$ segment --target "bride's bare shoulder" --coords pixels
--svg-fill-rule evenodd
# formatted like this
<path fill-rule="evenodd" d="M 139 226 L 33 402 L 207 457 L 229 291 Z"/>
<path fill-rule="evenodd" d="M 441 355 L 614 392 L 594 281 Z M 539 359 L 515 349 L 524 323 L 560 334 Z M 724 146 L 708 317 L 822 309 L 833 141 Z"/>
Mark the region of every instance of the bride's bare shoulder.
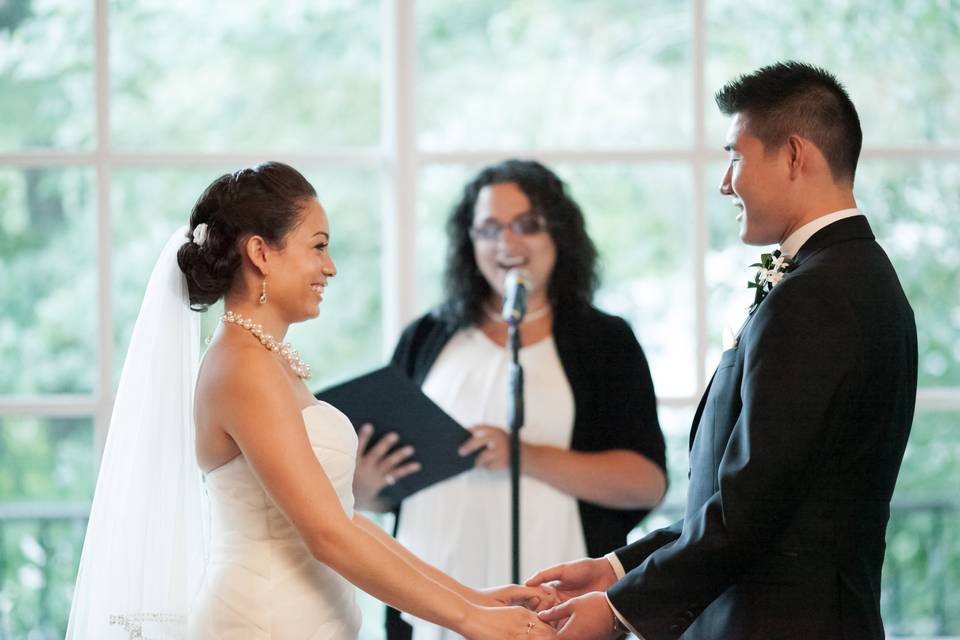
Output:
<path fill-rule="evenodd" d="M 283 393 L 284 388 L 288 386 L 277 358 L 260 344 L 246 336 L 237 336 L 243 340 L 228 336 L 221 336 L 210 344 L 204 357 L 197 381 L 197 396 L 213 402 L 229 399 L 231 403 L 252 401 L 267 393 Z"/>

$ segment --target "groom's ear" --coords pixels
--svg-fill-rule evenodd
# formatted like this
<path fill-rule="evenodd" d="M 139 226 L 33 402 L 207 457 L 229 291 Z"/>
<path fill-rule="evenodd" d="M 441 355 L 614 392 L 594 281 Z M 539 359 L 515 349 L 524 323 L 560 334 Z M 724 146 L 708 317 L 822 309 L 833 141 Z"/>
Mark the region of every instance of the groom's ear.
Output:
<path fill-rule="evenodd" d="M 260 271 L 262 275 L 266 276 L 269 271 L 269 258 L 270 250 L 269 246 L 262 236 L 256 235 L 250 235 L 243 243 L 242 248 L 245 255 Z"/>
<path fill-rule="evenodd" d="M 788 137 L 785 143 L 785 149 L 787 158 L 789 175 L 791 179 L 795 179 L 799 177 L 802 171 L 804 164 L 807 160 L 806 156 L 807 152 L 807 141 L 795 134 Z"/>

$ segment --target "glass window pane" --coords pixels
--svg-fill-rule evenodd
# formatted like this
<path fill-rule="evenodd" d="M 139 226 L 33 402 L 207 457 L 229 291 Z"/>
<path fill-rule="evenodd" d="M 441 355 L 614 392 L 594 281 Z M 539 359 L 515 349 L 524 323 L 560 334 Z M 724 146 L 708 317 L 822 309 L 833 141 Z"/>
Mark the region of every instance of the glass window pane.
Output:
<path fill-rule="evenodd" d="M 311 389 L 318 390 L 334 382 L 382 365 L 384 360 L 381 324 L 382 313 L 381 246 L 381 208 L 380 174 L 369 170 L 325 170 L 307 172 L 329 217 L 331 236 L 329 250 L 338 272 L 325 289 L 319 318 L 293 326 L 289 332 L 290 340 L 313 369 L 313 376 L 309 382 Z"/>
<path fill-rule="evenodd" d="M 50 418 L 11 416 L 0 416 L 0 473 L 0 502 L 87 501 L 92 497 L 96 470 L 92 419 L 88 418 Z"/>
<path fill-rule="evenodd" d="M 93 493 L 96 461 L 94 449 L 93 423 L 90 418 L 49 418 L 0 416 L 0 572 L 0 637 L 59 638 L 64 636 L 86 522 L 88 505 Z"/>
<path fill-rule="evenodd" d="M 587 220 L 589 232 L 600 253 L 602 285 L 595 299 L 596 306 L 629 320 L 648 358 L 658 395 L 692 395 L 696 383 L 694 364 L 693 274 L 687 266 L 684 248 L 689 246 L 692 211 L 689 169 L 682 165 L 560 165 L 553 168 L 567 182 L 571 195 L 579 202 Z M 418 304 L 423 312 L 442 297 L 442 274 L 447 245 L 444 225 L 465 184 L 480 168 L 454 165 L 425 168 L 420 175 L 417 244 Z"/>
<path fill-rule="evenodd" d="M 368 170 L 312 170 L 308 167 L 299 167 L 315 187 L 330 219 L 331 231 L 330 251 L 338 267 L 338 273 L 326 290 L 319 319 L 293 326 L 288 339 L 315 371 L 309 385 L 316 390 L 329 382 L 372 367 L 382 361 L 380 329 L 381 305 L 380 276 L 380 191 L 369 186 L 379 182 L 379 174 Z M 205 168 L 201 170 L 149 170 L 129 169 L 114 171 L 113 204 L 115 214 L 113 254 L 114 330 L 114 380 L 118 380 L 123 360 L 150 272 L 165 241 L 174 230 L 188 221 L 190 210 L 204 188 L 225 170 Z M 212 334 L 223 306 L 211 307 L 204 319 L 204 336 Z"/>
<path fill-rule="evenodd" d="M 664 501 L 631 535 L 631 539 L 638 538 L 658 528 L 666 526 L 683 517 L 689 482 L 688 476 L 689 466 L 689 437 L 695 406 L 678 407 L 661 405 L 658 409 L 658 414 L 667 447 L 668 481 L 668 491 Z"/>
<path fill-rule="evenodd" d="M 112 269 L 113 345 L 113 378 L 115 386 L 119 380 L 130 339 L 151 271 L 166 241 L 177 228 L 188 223 L 190 212 L 195 202 L 206 186 L 218 176 L 235 168 L 204 168 L 193 169 L 116 169 L 112 174 L 111 204 L 113 218 Z"/>
<path fill-rule="evenodd" d="M 960 537 L 954 534 L 960 527 L 960 503 L 956 500 L 957 488 L 960 484 L 960 439 L 956 436 L 960 421 L 960 412 L 919 411 L 916 415 L 899 477 L 887 533 L 887 545 L 881 594 L 882 612 L 890 635 L 951 636 L 960 633 L 960 583 Z"/>
<path fill-rule="evenodd" d="M 20 2 L 0 2 L 0 150 L 13 151 L 38 148 L 78 150 L 91 147 L 95 136 L 95 100 L 93 18 L 94 2 Z"/>
<path fill-rule="evenodd" d="M 729 198 L 720 194 L 717 188 L 726 169 L 726 164 L 715 163 L 708 165 L 704 188 L 707 200 L 708 249 L 705 258 L 705 277 L 708 296 L 706 314 L 708 337 L 705 363 L 708 378 L 718 363 L 723 347 L 722 335 L 726 329 L 735 335 L 747 316 L 748 309 L 754 298 L 754 292 L 746 286 L 757 270 L 749 266 L 759 261 L 760 255 L 777 247 L 746 246 L 739 238 L 739 223 L 735 220 L 738 212 Z"/>
<path fill-rule="evenodd" d="M 900 161 L 862 161 L 857 172 L 856 193 L 879 241 L 892 260 L 914 311 L 918 330 L 919 364 L 919 383 L 921 387 L 960 387 L 960 224 L 960 164 L 935 161 L 904 160 Z"/>
<path fill-rule="evenodd" d="M 4 274 L 0 281 L 0 300 L 3 310 L 0 323 L 0 394 L 88 393 L 93 391 L 96 377 L 97 307 L 95 186 L 93 170 L 84 168 L 0 168 L 0 260 Z"/>
<path fill-rule="evenodd" d="M 894 161 L 866 160 L 859 165 L 855 190 L 859 205 L 866 215 L 880 244 L 891 258 L 916 317 L 919 352 L 919 386 L 924 387 L 954 387 L 960 385 L 960 264 L 960 228 L 954 223 L 960 216 L 960 164 L 934 161 Z M 709 177 L 715 176 L 718 184 L 726 165 L 714 164 L 707 181 L 710 243 L 706 272 L 709 293 L 708 326 L 711 332 L 707 361 L 708 370 L 715 366 L 721 348 L 720 333 L 725 323 L 736 331 L 754 297 L 746 285 L 756 271 L 747 265 L 758 262 L 760 253 L 776 247 L 747 247 L 740 242 L 735 217 L 738 212 L 732 205 L 730 199 L 719 194 Z"/>
<path fill-rule="evenodd" d="M 417 202 L 416 247 L 416 296 L 418 313 L 424 313 L 443 300 L 443 275 L 447 257 L 447 240 L 446 223 L 454 207 L 462 195 L 463 186 L 477 174 L 481 165 L 433 165 L 425 167 L 419 173 Z"/>
<path fill-rule="evenodd" d="M 574 3 L 521 0 L 434 0 L 416 5 L 419 141 L 424 148 L 439 149 L 532 147 L 543 148 L 574 147 L 613 148 L 644 146 L 679 146 L 690 143 L 692 128 L 691 3 L 666 0 L 639 3 L 631 0 L 610 0 Z"/>
<path fill-rule="evenodd" d="M 706 3 L 707 25 L 706 77 L 710 95 L 731 78 L 777 60 L 799 59 L 821 65 L 839 76 L 859 110 L 866 145 L 886 145 L 957 142 L 960 138 L 960 78 L 955 71 L 960 65 L 960 13 L 955 2 L 903 2 L 899 0 L 881 0 L 867 3 L 844 0 L 814 0 L 806 2 L 772 3 L 761 0 L 712 0 Z M 722 141 L 727 124 L 710 102 L 708 109 L 710 140 Z"/>
<path fill-rule="evenodd" d="M 212 150 L 262 149 L 313 150 L 325 146 L 373 145 L 379 142 L 380 46 L 379 3 L 375 0 L 335 0 L 319 3 L 303 0 L 280 3 L 262 0 L 239 3 L 222 0 L 203 2 L 156 0 L 111 1 L 111 125 L 114 145 L 118 148 Z"/>
<path fill-rule="evenodd" d="M 588 229 L 601 256 L 602 285 L 596 296 L 597 306 L 630 322 L 648 360 L 658 396 L 687 396 L 695 392 L 694 276 L 686 249 L 692 244 L 693 207 L 691 197 L 692 174 L 687 166 L 670 164 L 641 165 L 564 165 L 559 168 L 560 175 L 568 181 L 573 196 L 580 204 L 588 221 Z"/>

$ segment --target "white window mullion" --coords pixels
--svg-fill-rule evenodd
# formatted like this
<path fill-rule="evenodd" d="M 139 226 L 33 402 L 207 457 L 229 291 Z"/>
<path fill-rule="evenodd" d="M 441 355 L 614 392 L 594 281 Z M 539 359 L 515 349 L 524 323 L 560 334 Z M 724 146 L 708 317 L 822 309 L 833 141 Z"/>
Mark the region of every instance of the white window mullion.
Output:
<path fill-rule="evenodd" d="M 270 160 L 281 161 L 296 167 L 308 166 L 315 167 L 320 166 L 336 168 L 350 167 L 367 168 L 379 168 L 383 161 L 383 151 L 378 147 L 362 147 L 352 149 L 348 148 L 340 149 L 332 148 L 314 152 L 301 152 L 263 149 L 263 150 L 214 152 L 170 152 L 166 151 L 144 152 L 110 152 L 109 157 L 113 167 L 213 167 L 217 168 L 251 166 Z"/>
<path fill-rule="evenodd" d="M 95 434 L 95 454 L 98 462 L 104 446 L 112 410 L 113 396 L 112 356 L 112 287 L 111 266 L 112 261 L 111 182 L 109 84 L 109 61 L 108 0 L 96 0 L 95 49 L 96 137 L 95 161 L 96 169 L 97 201 L 96 267 L 97 271 L 97 374 L 95 391 L 96 407 L 94 424 Z"/>
<path fill-rule="evenodd" d="M 9 415 L 43 416 L 50 417 L 87 417 L 96 414 L 98 401 L 94 396 L 83 394 L 54 394 L 50 395 L 24 395 L 0 397 L 0 416 Z"/>
<path fill-rule="evenodd" d="M 403 325 L 412 319 L 416 309 L 416 266 L 412 249 L 416 241 L 416 188 L 418 157 L 416 146 L 415 29 L 415 6 L 413 0 L 383 0 L 384 40 L 382 50 L 382 137 L 389 178 L 383 186 L 383 216 L 381 230 L 382 253 L 381 270 L 383 311 L 382 320 L 383 350 L 389 355 Z"/>
<path fill-rule="evenodd" d="M 922 388 L 917 391 L 916 407 L 917 411 L 955 411 L 960 410 L 960 388 Z"/>
<path fill-rule="evenodd" d="M 693 109 L 694 127 L 693 192 L 695 196 L 692 200 L 694 204 L 693 272 L 695 278 L 694 293 L 695 325 L 696 389 L 704 389 L 706 382 L 705 364 L 709 334 L 706 318 L 708 293 L 706 284 L 705 259 L 708 248 L 707 195 L 705 191 L 707 166 L 712 156 L 706 132 L 705 51 L 706 47 L 705 0 L 695 0 L 693 6 Z"/>
<path fill-rule="evenodd" d="M 696 150 L 689 148 L 640 149 L 555 149 L 506 148 L 496 149 L 461 151 L 420 151 L 421 164 L 489 164 L 502 161 L 506 158 L 534 158 L 546 165 L 561 164 L 624 164 L 674 162 L 688 162 L 695 156 Z"/>

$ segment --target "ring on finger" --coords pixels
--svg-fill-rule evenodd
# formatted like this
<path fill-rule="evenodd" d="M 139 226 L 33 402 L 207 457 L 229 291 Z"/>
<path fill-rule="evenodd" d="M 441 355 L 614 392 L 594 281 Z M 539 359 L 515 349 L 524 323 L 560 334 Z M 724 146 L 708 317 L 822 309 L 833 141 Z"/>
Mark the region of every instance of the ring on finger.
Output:
<path fill-rule="evenodd" d="M 392 474 L 388 473 L 384 475 L 384 480 L 387 485 L 392 486 L 396 484 L 396 479 Z"/>

